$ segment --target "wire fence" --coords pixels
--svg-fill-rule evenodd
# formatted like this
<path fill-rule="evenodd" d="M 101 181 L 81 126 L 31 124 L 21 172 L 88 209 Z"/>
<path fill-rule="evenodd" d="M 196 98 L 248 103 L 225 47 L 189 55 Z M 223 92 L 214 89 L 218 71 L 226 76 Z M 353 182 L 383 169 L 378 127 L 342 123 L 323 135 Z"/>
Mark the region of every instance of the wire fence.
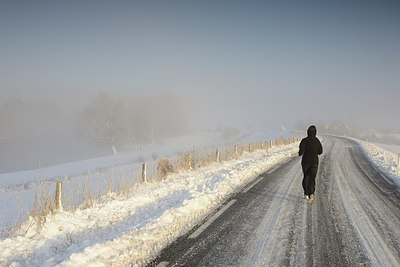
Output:
<path fill-rule="evenodd" d="M 43 182 L 38 186 L 19 191 L 0 192 L 0 237 L 4 238 L 27 221 L 28 217 L 42 218 L 51 212 L 55 212 L 58 205 L 65 210 L 73 210 L 92 206 L 102 198 L 114 193 L 118 194 L 129 193 L 130 189 L 144 182 L 156 182 L 167 178 L 170 173 L 193 170 L 213 164 L 239 158 L 243 153 L 263 149 L 267 150 L 300 141 L 297 137 L 285 139 L 281 138 L 273 140 L 254 142 L 243 144 L 216 146 L 204 149 L 199 149 L 195 147 L 191 150 L 177 155 L 173 157 L 161 158 L 148 162 L 134 162 L 103 169 L 72 177 L 65 176 L 58 179 L 60 183 L 58 204 L 56 198 L 56 181 Z"/>

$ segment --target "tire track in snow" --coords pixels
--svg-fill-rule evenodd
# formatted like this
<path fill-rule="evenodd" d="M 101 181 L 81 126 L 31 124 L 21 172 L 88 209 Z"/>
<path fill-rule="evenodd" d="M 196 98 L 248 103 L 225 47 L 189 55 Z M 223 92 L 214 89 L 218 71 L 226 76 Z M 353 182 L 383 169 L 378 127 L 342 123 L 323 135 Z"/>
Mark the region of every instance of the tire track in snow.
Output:
<path fill-rule="evenodd" d="M 281 183 L 276 190 L 275 197 L 273 197 L 270 205 L 266 211 L 263 220 L 259 226 L 257 231 L 254 235 L 253 243 L 255 244 L 254 248 L 243 266 L 272 266 L 280 263 L 285 260 L 285 255 L 289 249 L 284 248 L 288 248 L 289 240 L 297 233 L 299 229 L 294 229 L 289 226 L 292 221 L 292 216 L 299 207 L 300 206 L 304 209 L 304 205 L 300 205 L 301 199 L 301 192 L 299 189 L 300 184 L 298 162 L 296 159 L 290 166 L 290 170 L 286 173 L 282 171 L 282 173 L 275 174 L 281 177 Z M 295 201 L 290 201 L 280 198 L 278 194 L 289 194 L 296 197 Z"/>
<path fill-rule="evenodd" d="M 300 173 L 301 169 L 298 160 L 293 160 L 273 173 L 264 174 L 265 178 L 246 193 L 240 195 L 242 205 L 240 210 L 232 210 L 231 213 L 238 214 L 231 230 L 224 236 L 219 236 L 219 241 L 208 249 L 208 251 L 200 262 L 190 264 L 200 266 L 281 266 L 305 260 L 305 250 L 299 254 L 299 246 L 290 247 L 294 239 L 295 243 L 304 242 L 302 237 L 306 234 L 301 220 L 306 209 L 306 204 L 302 196 Z M 214 231 L 210 233 L 211 237 L 215 235 Z"/>
<path fill-rule="evenodd" d="M 399 210 L 395 211 L 387 198 L 379 186 L 370 180 L 375 179 L 364 172 L 355 161 L 354 154 L 344 145 L 348 142 L 338 141 L 344 143 L 334 151 L 336 157 L 346 158 L 347 160 L 338 161 L 334 158 L 334 171 L 333 175 L 338 178 L 338 192 L 345 208 L 353 229 L 356 234 L 368 260 L 367 264 L 375 266 L 400 266 L 398 247 L 399 247 L 399 239 L 398 228 L 400 224 L 399 215 Z"/>
<path fill-rule="evenodd" d="M 210 226 L 200 239 L 186 247 L 180 246 L 185 252 L 174 252 L 177 258 L 168 258 L 171 266 L 183 265 L 198 266 L 355 266 L 359 265 L 376 266 L 400 266 L 400 208 L 398 190 L 383 183 L 379 173 L 368 169 L 369 164 L 356 147 L 355 143 L 342 138 L 326 137 L 324 143 L 324 153 L 320 158 L 320 165 L 316 182 L 316 202 L 311 205 L 307 204 L 301 187 L 302 173 L 299 159 L 290 161 L 272 173 L 263 174 L 264 178 L 253 184 L 235 197 L 238 201 L 218 220 Z M 182 253 L 193 260 L 181 260 Z M 173 251 L 176 247 L 172 246 L 168 251 Z"/>

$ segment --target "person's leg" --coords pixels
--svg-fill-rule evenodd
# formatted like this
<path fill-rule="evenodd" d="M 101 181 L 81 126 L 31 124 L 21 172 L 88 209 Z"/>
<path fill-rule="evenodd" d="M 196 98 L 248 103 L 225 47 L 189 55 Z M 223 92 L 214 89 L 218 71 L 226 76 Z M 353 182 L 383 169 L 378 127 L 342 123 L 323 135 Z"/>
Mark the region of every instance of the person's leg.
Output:
<path fill-rule="evenodd" d="M 310 195 L 315 193 L 315 181 L 318 169 L 318 165 L 312 165 L 308 170 L 308 177 L 309 177 L 307 182 L 307 191 Z"/>
<path fill-rule="evenodd" d="M 310 164 L 302 164 L 303 175 L 304 175 L 303 177 L 302 184 L 304 192 L 304 195 L 309 195 L 308 190 L 309 171 L 310 166 L 308 165 Z"/>

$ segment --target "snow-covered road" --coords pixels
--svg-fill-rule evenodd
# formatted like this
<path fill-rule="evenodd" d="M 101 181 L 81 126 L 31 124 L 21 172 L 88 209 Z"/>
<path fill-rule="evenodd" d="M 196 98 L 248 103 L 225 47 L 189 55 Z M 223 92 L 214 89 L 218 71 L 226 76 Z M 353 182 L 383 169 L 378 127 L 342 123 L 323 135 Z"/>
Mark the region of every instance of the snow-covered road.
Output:
<path fill-rule="evenodd" d="M 218 217 L 214 216 L 206 229 L 199 234 L 197 227 L 181 238 L 177 242 L 166 248 L 152 264 L 186 266 L 361 266 L 400 266 L 400 194 L 397 187 L 392 184 L 367 161 L 357 142 L 339 138 L 330 137 L 324 139 L 324 153 L 320 159 L 320 166 L 317 178 L 316 202 L 311 205 L 306 203 L 301 186 L 302 175 L 299 158 L 293 159 L 276 170 L 262 174 L 258 183 L 249 185 L 241 192 L 226 201 L 225 211 Z"/>

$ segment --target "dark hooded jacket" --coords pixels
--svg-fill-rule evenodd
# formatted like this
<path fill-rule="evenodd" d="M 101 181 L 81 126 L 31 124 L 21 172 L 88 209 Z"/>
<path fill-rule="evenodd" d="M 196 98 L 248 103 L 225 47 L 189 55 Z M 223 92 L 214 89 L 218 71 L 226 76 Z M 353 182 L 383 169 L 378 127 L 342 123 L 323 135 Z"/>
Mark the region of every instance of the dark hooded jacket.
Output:
<path fill-rule="evenodd" d="M 303 156 L 302 159 L 302 164 L 306 164 L 317 165 L 319 164 L 318 155 L 322 154 L 323 151 L 322 146 L 320 141 L 316 136 L 316 127 L 312 125 L 308 128 L 307 133 L 307 137 L 302 139 L 300 143 L 299 150 L 299 156 Z"/>

